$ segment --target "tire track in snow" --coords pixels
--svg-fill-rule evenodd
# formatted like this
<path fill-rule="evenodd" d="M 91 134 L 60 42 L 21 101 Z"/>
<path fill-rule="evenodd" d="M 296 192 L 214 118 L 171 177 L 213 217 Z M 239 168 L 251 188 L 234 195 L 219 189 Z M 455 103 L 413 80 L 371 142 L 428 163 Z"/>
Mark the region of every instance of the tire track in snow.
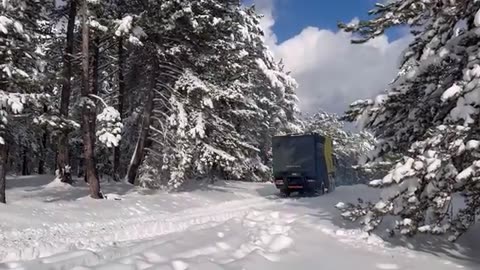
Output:
<path fill-rule="evenodd" d="M 231 201 L 204 208 L 194 208 L 177 213 L 154 215 L 125 219 L 118 219 L 107 222 L 92 222 L 68 224 L 58 224 L 54 227 L 46 228 L 31 228 L 18 231 L 0 232 L 0 262 L 23 261 L 41 258 L 64 252 L 76 250 L 86 250 L 97 251 L 110 246 L 117 246 L 118 243 L 151 238 L 176 232 L 181 232 L 193 226 L 222 222 L 245 215 L 254 208 L 262 208 L 280 203 L 274 195 L 266 198 L 256 198 Z M 12 270 L 12 265 L 0 264 L 0 268 L 5 267 Z"/>
<path fill-rule="evenodd" d="M 290 221 L 280 216 L 279 212 L 273 211 L 269 208 L 260 209 L 255 207 L 247 211 L 237 220 L 233 224 L 238 224 L 243 234 L 241 236 L 236 233 L 229 236 L 243 240 L 237 244 L 219 241 L 213 244 L 204 240 L 189 247 L 181 245 L 175 247 L 179 234 L 171 234 L 156 238 L 125 243 L 117 247 L 108 247 L 98 252 L 83 250 L 69 252 L 27 262 L 21 262 L 10 265 L 13 269 L 59 270 L 64 269 L 84 270 L 91 269 L 104 269 L 107 265 L 109 269 L 145 269 L 139 266 L 143 263 L 152 267 L 147 269 L 155 269 L 165 267 L 176 262 L 181 263 L 200 257 L 215 254 L 223 258 L 216 262 L 212 261 L 208 263 L 219 266 L 237 262 L 251 256 L 260 256 L 272 262 L 279 260 L 278 253 L 288 248 L 294 242 L 288 235 Z M 226 237 L 224 233 L 212 233 L 211 229 L 225 228 L 225 224 L 232 224 L 228 221 L 211 223 L 207 226 L 199 225 L 189 229 L 189 236 L 195 239 L 204 233 L 216 235 L 220 239 Z M 170 250 L 168 246 L 163 252 L 155 250 L 166 245 L 170 245 Z"/>

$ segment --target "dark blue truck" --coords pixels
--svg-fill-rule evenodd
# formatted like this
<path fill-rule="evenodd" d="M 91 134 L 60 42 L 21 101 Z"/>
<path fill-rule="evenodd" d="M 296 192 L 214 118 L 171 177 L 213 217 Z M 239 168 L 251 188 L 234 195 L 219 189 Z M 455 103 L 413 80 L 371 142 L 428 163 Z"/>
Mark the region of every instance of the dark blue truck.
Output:
<path fill-rule="evenodd" d="M 333 144 L 331 139 L 317 134 L 303 134 L 299 135 L 274 136 L 272 140 L 273 170 L 274 182 L 276 186 L 285 196 L 289 196 L 293 192 L 298 192 L 302 194 L 322 194 L 335 190 L 335 164 L 333 153 Z"/>

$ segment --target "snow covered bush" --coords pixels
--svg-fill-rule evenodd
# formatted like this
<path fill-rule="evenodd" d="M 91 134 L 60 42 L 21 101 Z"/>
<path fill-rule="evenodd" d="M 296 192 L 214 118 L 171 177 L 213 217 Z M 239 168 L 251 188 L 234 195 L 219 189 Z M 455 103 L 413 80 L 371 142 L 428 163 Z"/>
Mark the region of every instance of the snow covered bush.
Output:
<path fill-rule="evenodd" d="M 480 210 L 479 160 L 480 154 L 478 147 L 479 136 L 480 104 L 480 47 L 478 42 L 480 22 L 480 1 L 422 1 L 400 0 L 378 5 L 372 12 L 376 17 L 371 20 L 349 25 L 340 25 L 344 30 L 359 33 L 362 38 L 354 42 L 363 42 L 378 36 L 391 26 L 402 25 L 410 26 L 415 39 L 405 53 L 399 74 L 385 93 L 372 100 L 359 101 L 351 105 L 347 118 L 352 121 L 357 120 L 360 125 L 374 133 L 379 140 L 368 161 L 373 162 L 382 160 L 386 157 L 398 157 L 391 170 L 383 179 L 373 180 L 370 185 L 388 190 L 377 204 L 367 203 L 343 208 L 344 215 L 353 220 L 361 218 L 368 231 L 374 230 L 386 215 L 399 217 L 396 227 L 401 234 L 411 235 L 418 233 L 447 234 L 450 240 L 455 240 L 475 222 Z M 463 198 L 464 203 L 453 207 L 452 203 L 456 197 Z"/>

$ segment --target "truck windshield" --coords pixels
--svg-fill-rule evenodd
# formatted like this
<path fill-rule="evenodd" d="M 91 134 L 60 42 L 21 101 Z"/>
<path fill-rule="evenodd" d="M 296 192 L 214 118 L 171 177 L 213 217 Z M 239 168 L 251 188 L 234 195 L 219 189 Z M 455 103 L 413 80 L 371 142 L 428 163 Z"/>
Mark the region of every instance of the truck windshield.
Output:
<path fill-rule="evenodd" d="M 294 136 L 290 137 L 286 136 L 287 137 L 275 137 L 272 142 L 273 160 L 273 167 L 274 173 L 301 172 L 305 174 L 315 174 L 315 141 L 313 136 L 300 136 L 296 137 Z"/>

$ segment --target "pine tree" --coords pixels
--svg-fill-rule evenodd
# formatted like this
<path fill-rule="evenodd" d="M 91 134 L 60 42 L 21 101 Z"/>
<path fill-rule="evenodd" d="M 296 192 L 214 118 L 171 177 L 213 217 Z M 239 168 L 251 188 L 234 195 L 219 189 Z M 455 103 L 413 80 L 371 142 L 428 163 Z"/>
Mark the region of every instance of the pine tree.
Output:
<path fill-rule="evenodd" d="M 478 177 L 479 115 L 478 81 L 480 68 L 478 37 L 477 32 L 480 25 L 480 3 L 476 1 L 422 1 L 400 0 L 378 5 L 371 13 L 375 18 L 357 24 L 341 25 L 346 31 L 359 33 L 361 38 L 355 42 L 365 42 L 383 33 L 387 28 L 398 25 L 409 25 L 415 38 L 405 53 L 398 76 L 385 93 L 375 99 L 356 102 L 347 113 L 350 120 L 358 120 L 362 126 L 372 131 L 378 139 L 378 144 L 370 157 L 371 161 L 380 160 L 386 157 L 398 157 L 391 171 L 382 179 L 370 182 L 372 186 L 389 188 L 390 193 L 375 204 L 355 205 L 343 209 L 345 216 L 354 220 L 362 216 L 367 230 L 374 230 L 386 215 L 392 215 L 399 218 L 396 228 L 403 234 L 410 235 L 420 232 L 439 234 L 447 233 L 450 240 L 455 240 L 473 224 L 480 209 Z M 464 204 L 452 206 L 455 197 L 463 198 Z M 453 212 L 453 208 L 461 209 Z"/>
<path fill-rule="evenodd" d="M 207 177 L 213 178 L 217 177 L 233 179 L 264 180 L 269 177 L 269 170 L 267 166 L 270 136 L 276 132 L 287 132 L 294 127 L 290 124 L 295 122 L 296 98 L 294 93 L 295 83 L 272 58 L 263 43 L 257 16 L 252 9 L 243 9 L 238 1 L 211 1 L 198 2 L 186 1 L 168 2 L 161 6 L 152 6 L 148 8 L 151 13 L 142 13 L 135 25 L 140 26 L 147 36 L 142 43 L 155 45 L 163 53 L 158 57 L 162 59 L 158 77 L 162 79 L 161 83 L 157 82 L 154 90 L 152 110 L 148 118 L 149 129 L 142 128 L 128 178 L 132 183 L 137 177 L 134 172 L 141 160 L 146 160 L 141 169 L 141 180 L 156 185 L 165 185 L 171 188 L 178 188 L 189 179 Z M 258 124 L 259 130 L 252 129 L 244 123 Z M 145 158 L 140 154 L 146 147 L 148 151 Z"/>
<path fill-rule="evenodd" d="M 43 68 L 42 59 L 44 52 L 39 42 L 42 38 L 44 27 L 49 22 L 46 18 L 47 10 L 53 4 L 48 1 L 13 1 L 3 1 L 0 5 L 0 109 L 1 120 L 0 127 L 0 202 L 5 203 L 6 199 L 5 195 L 7 163 L 9 146 L 19 145 L 18 137 L 13 133 L 14 127 L 19 128 L 23 125 L 31 125 L 26 121 L 16 121 L 18 116 L 36 113 L 41 113 L 48 96 L 44 95 L 40 84 Z"/>

